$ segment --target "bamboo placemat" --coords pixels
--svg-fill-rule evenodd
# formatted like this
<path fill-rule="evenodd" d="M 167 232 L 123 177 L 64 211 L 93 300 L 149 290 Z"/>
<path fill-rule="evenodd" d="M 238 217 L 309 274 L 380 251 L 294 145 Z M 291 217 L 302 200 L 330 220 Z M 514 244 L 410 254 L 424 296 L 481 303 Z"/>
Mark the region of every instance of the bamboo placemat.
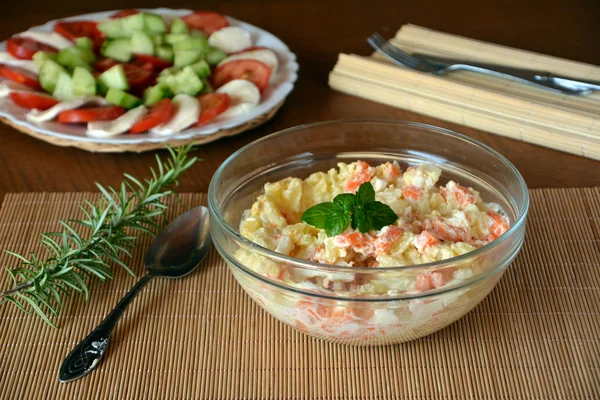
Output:
<path fill-rule="evenodd" d="M 600 160 L 600 93 L 583 96 L 563 95 L 521 84 L 510 80 L 497 78 L 471 72 L 459 71 L 440 77 L 399 67 L 378 52 L 369 57 L 341 54 L 329 78 L 329 84 L 332 88 L 346 93 L 497 134 L 583 156 Z M 404 25 L 391 40 L 393 44 L 409 53 L 443 57 L 545 71 L 581 79 L 600 80 L 600 67 L 493 44 L 439 32 L 413 25 Z"/>
<path fill-rule="evenodd" d="M 419 340 L 395 346 L 370 348 L 348 347 L 322 342 L 292 330 L 266 314 L 245 295 L 214 250 L 196 273 L 180 280 L 155 280 L 141 293 L 115 331 L 108 354 L 98 368 L 84 379 L 68 384 L 59 384 L 56 374 L 62 359 L 103 317 L 134 283 L 134 279 L 118 269 L 114 280 L 104 284 L 93 282 L 89 305 L 77 299 L 67 301 L 57 331 L 7 305 L 0 306 L 0 397 L 4 399 L 64 398 L 279 399 L 390 399 L 394 398 L 503 399 L 544 398 L 587 399 L 600 397 L 600 188 L 531 190 L 532 203 L 524 248 L 493 291 L 477 308 L 449 327 Z M 0 248 L 21 252 L 39 251 L 37 236 L 39 232 L 58 229 L 57 218 L 77 217 L 76 203 L 93 195 L 84 193 L 7 194 L 0 212 Z M 204 194 L 183 194 L 182 204 L 172 203 L 171 216 L 205 201 Z M 151 238 L 143 237 L 130 265 L 141 275 L 141 258 Z M 14 265 L 14 259 L 3 253 L 0 257 L 1 265 Z"/>

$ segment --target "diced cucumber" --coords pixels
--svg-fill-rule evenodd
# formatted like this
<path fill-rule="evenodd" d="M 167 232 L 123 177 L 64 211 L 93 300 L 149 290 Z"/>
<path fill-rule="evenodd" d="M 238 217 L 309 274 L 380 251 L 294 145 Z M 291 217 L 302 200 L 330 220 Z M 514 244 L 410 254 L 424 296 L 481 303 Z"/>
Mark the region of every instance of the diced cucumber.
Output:
<path fill-rule="evenodd" d="M 175 51 L 174 56 L 174 67 L 183 67 L 194 63 L 201 59 L 201 54 L 196 51 L 192 50 L 185 50 L 181 51 Z"/>
<path fill-rule="evenodd" d="M 73 74 L 72 81 L 72 91 L 74 96 L 85 95 L 95 95 L 97 90 L 96 85 L 96 81 L 94 77 L 87 69 L 80 67 L 75 67 Z"/>
<path fill-rule="evenodd" d="M 94 54 L 91 50 L 83 49 L 73 46 L 62 49 L 57 56 L 56 61 L 70 70 L 72 70 L 77 66 L 86 68 L 92 70 L 90 64 L 94 62 L 96 58 Z"/>
<path fill-rule="evenodd" d="M 105 89 L 114 88 L 122 90 L 128 90 L 129 86 L 124 69 L 122 65 L 119 64 L 112 67 L 106 71 L 101 74 L 97 79 L 100 85 L 101 89 Z"/>
<path fill-rule="evenodd" d="M 144 105 L 149 106 L 153 105 L 164 98 L 170 98 L 171 92 L 167 86 L 163 84 L 160 83 L 148 88 L 144 91 Z"/>
<path fill-rule="evenodd" d="M 153 55 L 154 53 L 154 44 L 150 36 L 145 33 L 141 31 L 134 31 L 131 38 L 131 50 L 133 53 L 137 53 Z"/>
<path fill-rule="evenodd" d="M 167 30 L 167 26 L 165 22 L 161 16 L 156 14 L 148 13 L 142 13 L 144 17 L 145 21 L 145 31 L 148 33 L 165 33 Z"/>
<path fill-rule="evenodd" d="M 195 37 L 204 38 L 204 39 L 208 40 L 208 35 L 201 31 L 196 29 L 191 29 L 189 33 L 189 34 L 191 37 Z"/>
<path fill-rule="evenodd" d="M 160 34 L 155 34 L 151 36 L 153 42 L 156 48 L 164 44 L 165 42 L 165 40 L 164 35 Z"/>
<path fill-rule="evenodd" d="M 166 35 L 165 36 L 165 41 L 167 44 L 171 44 L 171 45 L 179 41 L 186 39 L 188 39 L 190 36 L 186 34 L 168 34 Z"/>
<path fill-rule="evenodd" d="M 201 78 L 202 81 L 204 85 L 204 89 L 203 89 L 202 93 L 210 93 L 214 92 L 214 90 L 208 79 L 204 78 Z"/>
<path fill-rule="evenodd" d="M 105 97 L 108 102 L 115 105 L 125 107 L 123 108 L 130 109 L 139 106 L 142 102 L 139 98 L 126 92 L 119 89 L 114 88 L 110 88 L 107 92 Z"/>
<path fill-rule="evenodd" d="M 202 80 L 197 76 L 191 67 L 187 66 L 180 71 L 173 75 L 167 75 L 165 78 L 165 83 L 174 94 L 186 94 L 194 96 L 201 92 L 204 87 Z"/>
<path fill-rule="evenodd" d="M 65 75 L 70 78 L 67 72 L 64 68 L 54 61 L 47 59 L 42 65 L 39 70 L 39 78 L 40 84 L 44 90 L 53 94 L 60 76 Z"/>
<path fill-rule="evenodd" d="M 190 65 L 190 66 L 199 77 L 204 78 L 210 76 L 211 72 L 209 64 L 204 60 L 200 60 Z"/>
<path fill-rule="evenodd" d="M 171 23 L 170 33 L 175 34 L 188 34 L 188 28 L 186 24 L 179 18 L 175 18 Z"/>
<path fill-rule="evenodd" d="M 53 92 L 53 97 L 61 101 L 66 101 L 73 97 L 73 85 L 72 78 L 67 74 L 60 74 L 56 86 Z"/>
<path fill-rule="evenodd" d="M 169 46 L 161 46 L 156 49 L 156 55 L 160 58 L 170 62 L 173 62 L 174 54 L 173 49 Z"/>
<path fill-rule="evenodd" d="M 132 55 L 131 46 L 131 41 L 128 39 L 115 39 L 113 40 L 107 40 L 102 47 L 101 52 L 105 57 L 110 58 L 123 62 L 127 62 L 131 59 Z"/>
<path fill-rule="evenodd" d="M 227 54 L 220 49 L 213 47 L 209 47 L 209 49 L 205 57 L 206 61 L 211 65 L 216 65 L 221 62 L 221 61 L 227 57 Z"/>
<path fill-rule="evenodd" d="M 75 39 L 75 45 L 79 48 L 81 49 L 93 51 L 94 44 L 92 40 L 90 38 L 86 37 L 80 37 Z"/>
<path fill-rule="evenodd" d="M 146 31 L 146 20 L 145 13 L 140 13 L 132 15 L 120 19 L 124 31 L 129 38 L 135 31 Z"/>
<path fill-rule="evenodd" d="M 189 37 L 182 40 L 177 41 L 173 44 L 173 48 L 175 52 L 192 50 L 198 52 L 202 54 L 206 53 L 208 49 L 208 42 L 206 39 L 197 37 Z"/>
<path fill-rule="evenodd" d="M 121 38 L 128 37 L 129 33 L 126 32 L 122 20 L 125 18 L 120 18 L 118 19 L 114 19 L 103 22 L 97 25 L 98 29 L 103 33 L 109 38 Z"/>
<path fill-rule="evenodd" d="M 50 60 L 55 61 L 58 54 L 54 53 L 50 53 L 42 51 L 39 51 L 34 54 L 33 59 L 34 62 L 38 71 L 40 70 L 42 65 L 45 61 Z"/>

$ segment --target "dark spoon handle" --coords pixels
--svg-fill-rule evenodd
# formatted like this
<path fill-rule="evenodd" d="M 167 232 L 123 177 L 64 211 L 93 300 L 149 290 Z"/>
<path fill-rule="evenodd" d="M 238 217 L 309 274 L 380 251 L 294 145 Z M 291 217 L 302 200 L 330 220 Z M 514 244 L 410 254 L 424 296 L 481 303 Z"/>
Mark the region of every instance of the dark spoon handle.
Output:
<path fill-rule="evenodd" d="M 119 302 L 116 306 L 96 328 L 72 350 L 68 356 L 64 360 L 59 372 L 59 380 L 62 382 L 69 382 L 81 378 L 90 372 L 98 365 L 104 354 L 108 346 L 110 336 L 117 323 L 131 302 L 140 291 L 155 275 L 148 273 L 139 280 Z"/>

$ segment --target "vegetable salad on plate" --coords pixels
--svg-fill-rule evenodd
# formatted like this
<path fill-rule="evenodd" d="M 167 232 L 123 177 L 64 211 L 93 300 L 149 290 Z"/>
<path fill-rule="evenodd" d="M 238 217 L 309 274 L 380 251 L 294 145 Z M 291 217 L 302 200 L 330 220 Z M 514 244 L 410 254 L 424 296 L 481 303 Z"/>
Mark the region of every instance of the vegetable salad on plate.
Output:
<path fill-rule="evenodd" d="M 172 135 L 192 127 L 247 112 L 261 103 L 261 95 L 276 75 L 279 62 L 277 54 L 269 48 L 254 46 L 251 35 L 240 27 L 230 25 L 226 17 L 215 12 L 197 11 L 179 18 L 132 10 L 121 10 L 105 20 L 81 20 L 57 21 L 52 32 L 26 31 L 8 38 L 6 52 L 0 52 L 0 97 L 9 96 L 16 105 L 29 109 L 27 121 L 37 124 L 53 121 L 64 124 L 87 124 L 87 136 L 106 137 L 124 134 L 151 133 L 157 135 Z"/>
<path fill-rule="evenodd" d="M 468 253 L 496 239 L 509 229 L 509 220 L 498 204 L 485 202 L 475 190 L 450 180 L 443 186 L 437 186 L 442 170 L 435 165 L 426 163 L 403 170 L 397 162 L 389 162 L 373 167 L 362 160 L 348 164 L 339 162 L 337 169 L 315 173 L 304 179 L 290 177 L 264 186 L 264 192 L 244 214 L 240 224 L 240 233 L 253 242 L 276 253 L 325 265 L 321 268 L 292 268 L 245 248 L 237 249 L 236 257 L 241 263 L 261 275 L 289 286 L 329 296 L 333 294 L 353 298 L 372 295 L 418 295 L 446 287 L 453 287 L 474 276 L 477 266 L 472 263 L 457 263 L 452 266 L 418 272 L 411 268 L 397 269 L 384 276 L 352 272 L 352 268 L 378 268 L 410 266 L 445 260 Z M 411 300 L 398 306 L 379 309 L 338 307 L 333 303 L 328 308 L 317 302 L 303 301 L 301 297 L 285 296 L 245 287 L 268 311 L 283 321 L 315 335 L 329 337 L 334 333 L 339 340 L 350 339 L 380 340 L 393 331 L 402 335 L 403 330 L 419 329 L 419 321 L 427 321 L 452 303 L 462 292 L 458 290 L 440 300 Z M 348 267 L 345 272 L 328 272 L 327 265 Z"/>

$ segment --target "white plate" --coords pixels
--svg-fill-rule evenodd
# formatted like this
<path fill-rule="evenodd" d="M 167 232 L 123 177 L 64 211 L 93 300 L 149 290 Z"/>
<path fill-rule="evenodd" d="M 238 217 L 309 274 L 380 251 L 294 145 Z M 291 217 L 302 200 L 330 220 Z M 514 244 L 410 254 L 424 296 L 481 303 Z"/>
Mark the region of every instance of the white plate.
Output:
<path fill-rule="evenodd" d="M 17 106 L 7 97 L 0 99 L 0 117 L 7 118 L 17 125 L 23 126 L 38 133 L 59 138 L 82 142 L 113 144 L 126 144 L 158 143 L 170 140 L 182 140 L 201 135 L 210 135 L 216 133 L 220 130 L 234 128 L 254 119 L 270 110 L 286 98 L 293 89 L 297 77 L 298 65 L 296 61 L 296 57 L 282 41 L 270 33 L 259 28 L 227 16 L 231 25 L 240 27 L 247 31 L 251 34 L 254 46 L 265 46 L 275 51 L 279 59 L 279 69 L 276 77 L 262 94 L 260 105 L 245 114 L 227 118 L 216 118 L 213 122 L 201 127 L 192 128 L 171 136 L 161 136 L 150 134 L 131 135 L 127 134 L 109 138 L 96 138 L 88 137 L 85 133 L 85 127 L 52 122 L 33 124 L 27 121 L 25 116 L 28 111 Z M 140 10 L 151 12 L 165 16 L 183 17 L 193 10 L 180 9 L 176 10 L 164 8 Z M 63 18 L 60 20 L 99 20 L 106 19 L 117 10 Z M 52 31 L 54 24 L 59 20 L 52 20 L 43 25 L 30 28 L 37 31 L 48 32 Z M 0 43 L 0 51 L 6 51 L 6 41 Z"/>

